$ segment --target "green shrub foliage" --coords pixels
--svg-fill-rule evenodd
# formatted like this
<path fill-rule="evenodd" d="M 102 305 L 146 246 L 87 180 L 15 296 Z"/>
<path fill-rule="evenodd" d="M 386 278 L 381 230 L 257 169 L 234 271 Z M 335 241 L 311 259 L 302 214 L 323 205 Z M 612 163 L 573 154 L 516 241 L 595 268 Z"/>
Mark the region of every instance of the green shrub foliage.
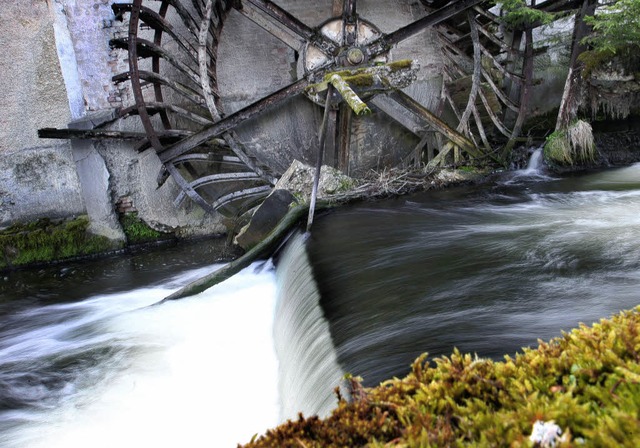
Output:
<path fill-rule="evenodd" d="M 349 402 L 339 396 L 338 406 L 328 418 L 304 417 L 286 423 L 251 442 L 246 447 L 368 447 L 519 446 L 618 446 L 635 447 L 640 445 L 640 307 L 588 327 L 584 325 L 547 343 L 540 341 L 536 349 L 527 348 L 514 357 L 506 356 L 503 361 L 497 362 L 454 351 L 451 356 L 428 361 L 425 354 L 415 361 L 410 374 L 403 379 L 392 379 L 370 389 L 362 388 L 356 379 L 350 378 L 353 399 Z M 530 439 L 535 423 L 552 421 L 561 429 L 553 444 L 536 443 Z"/>
<path fill-rule="evenodd" d="M 615 58 L 619 58 L 625 66 L 637 66 L 639 61 L 638 54 L 640 47 L 640 0 L 618 0 L 601 7 L 594 16 L 585 17 L 585 22 L 593 28 L 593 32 L 582 41 L 591 48 L 581 54 L 579 59 L 585 63 L 584 76 L 588 75 L 595 69 L 603 66 Z"/>
<path fill-rule="evenodd" d="M 555 18 L 554 14 L 545 12 L 528 6 L 525 0 L 499 0 L 495 2 L 501 9 L 502 13 L 502 18 L 506 25 L 514 29 L 524 29 L 539 25 L 545 25 L 551 23 Z"/>

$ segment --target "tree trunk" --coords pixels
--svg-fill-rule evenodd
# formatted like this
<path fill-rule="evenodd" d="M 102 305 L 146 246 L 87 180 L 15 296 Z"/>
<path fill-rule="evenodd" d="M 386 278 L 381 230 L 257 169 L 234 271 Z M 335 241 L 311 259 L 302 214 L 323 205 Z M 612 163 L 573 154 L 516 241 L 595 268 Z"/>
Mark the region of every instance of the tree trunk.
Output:
<path fill-rule="evenodd" d="M 556 130 L 567 129 L 571 123 L 577 118 L 577 114 L 580 103 L 580 96 L 582 88 L 583 80 L 581 73 L 583 64 L 578 60 L 578 56 L 586 50 L 586 46 L 581 43 L 584 37 L 592 32 L 591 27 L 584 22 L 584 17 L 588 15 L 594 15 L 597 5 L 597 0 L 584 0 L 581 8 L 576 14 L 574 30 L 572 40 L 572 50 L 569 69 L 564 89 L 556 124 Z"/>

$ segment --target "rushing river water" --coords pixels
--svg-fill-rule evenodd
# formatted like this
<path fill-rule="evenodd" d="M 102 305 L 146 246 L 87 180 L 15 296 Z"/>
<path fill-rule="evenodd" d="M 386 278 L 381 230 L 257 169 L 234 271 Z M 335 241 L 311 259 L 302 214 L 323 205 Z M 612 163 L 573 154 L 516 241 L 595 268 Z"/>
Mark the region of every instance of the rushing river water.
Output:
<path fill-rule="evenodd" d="M 4 281 L 0 315 L 0 447 L 61 447 L 231 447 L 278 423 L 277 364 L 272 341 L 272 317 L 275 304 L 274 270 L 270 264 L 256 264 L 224 283 L 194 298 L 148 307 L 181 286 L 213 270 L 211 249 L 199 244 L 37 271 L 8 274 Z"/>
<path fill-rule="evenodd" d="M 557 336 L 583 322 L 588 324 L 640 303 L 640 164 L 627 168 L 563 179 L 552 179 L 530 169 L 505 176 L 485 188 L 467 187 L 353 207 L 318 220 L 308 248 L 340 364 L 346 371 L 363 376 L 368 386 L 407 372 L 409 364 L 423 351 L 435 356 L 450 353 L 453 347 L 485 357 L 499 358 L 542 340 Z"/>
<path fill-rule="evenodd" d="M 588 323 L 640 304 L 640 164 L 628 168 L 562 179 L 543 176 L 535 167 L 500 177 L 483 187 L 466 187 L 350 207 L 318 218 L 310 238 L 296 237 L 277 258 L 277 273 L 271 262 L 256 264 L 226 282 L 198 296 L 153 307 L 148 307 L 189 281 L 215 268 L 212 249 L 200 244 L 38 270 L 12 273 L 0 278 L 0 447 L 49 447 L 234 446 L 299 411 L 326 414 L 334 402 L 332 391 L 345 371 L 364 377 L 367 385 L 406 372 L 412 360 L 424 351 L 441 356 L 455 348 L 496 358 L 557 335 L 581 322 Z"/>

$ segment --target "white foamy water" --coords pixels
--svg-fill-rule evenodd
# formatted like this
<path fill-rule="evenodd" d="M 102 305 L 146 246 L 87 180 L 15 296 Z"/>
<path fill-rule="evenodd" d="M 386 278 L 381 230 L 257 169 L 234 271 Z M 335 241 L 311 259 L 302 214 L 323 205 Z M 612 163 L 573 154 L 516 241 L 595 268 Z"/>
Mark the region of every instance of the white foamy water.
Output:
<path fill-rule="evenodd" d="M 14 329 L 9 325 L 0 331 L 0 384 L 9 406 L 0 405 L 0 446 L 9 448 L 140 447 L 233 447 L 278 424 L 277 362 L 273 346 L 272 331 L 276 292 L 273 268 L 256 271 L 258 266 L 254 265 L 227 281 L 197 296 L 147 308 L 190 280 L 214 268 L 185 273 L 158 287 L 89 298 L 81 302 L 28 309 L 10 318 L 21 321 Z"/>

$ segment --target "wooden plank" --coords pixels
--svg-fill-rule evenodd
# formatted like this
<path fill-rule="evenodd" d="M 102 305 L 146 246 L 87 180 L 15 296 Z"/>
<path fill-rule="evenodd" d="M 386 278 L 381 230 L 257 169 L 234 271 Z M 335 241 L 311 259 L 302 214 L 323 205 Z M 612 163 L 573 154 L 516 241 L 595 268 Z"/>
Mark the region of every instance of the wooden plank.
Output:
<path fill-rule="evenodd" d="M 450 3 L 443 7 L 410 24 L 375 41 L 368 48 L 369 56 L 373 58 L 387 51 L 392 47 L 430 27 L 437 25 L 466 10 L 482 2 L 484 0 L 459 0 Z"/>
<path fill-rule="evenodd" d="M 446 161 L 446 157 L 454 147 L 454 145 L 452 142 L 448 142 L 433 159 L 429 161 L 426 167 L 428 169 L 434 169 L 439 165 L 443 165 Z"/>
<path fill-rule="evenodd" d="M 471 12 L 468 10 L 467 15 L 470 26 L 470 31 L 472 39 L 474 51 L 474 65 L 472 77 L 472 84 L 465 109 L 461 117 L 458 125 L 456 129 L 459 132 L 465 133 L 465 131 L 469 132 L 468 122 L 473 110 L 477 97 L 480 86 L 482 66 L 481 51 L 478 32 L 476 23 Z"/>
<path fill-rule="evenodd" d="M 91 129 L 87 130 L 77 129 L 65 129 L 43 128 L 38 130 L 38 137 L 52 139 L 106 139 L 129 140 L 141 140 L 146 139 L 147 135 L 141 132 L 119 131 L 99 129 Z M 158 137 L 163 139 L 168 138 L 177 138 L 186 137 L 192 133 L 188 131 L 173 131 L 163 131 L 158 133 Z"/>
<path fill-rule="evenodd" d="M 138 70 L 137 73 L 137 79 L 146 81 L 155 84 L 167 86 L 186 99 L 197 105 L 203 105 L 202 92 L 199 87 L 196 89 L 179 82 L 173 80 L 157 73 L 148 71 Z M 130 71 L 116 75 L 111 79 L 116 83 L 121 83 L 128 80 L 132 80 L 136 76 Z"/>
<path fill-rule="evenodd" d="M 510 139 L 505 147 L 503 155 L 506 160 L 510 152 L 515 145 L 516 141 L 520 134 L 526 118 L 528 105 L 530 101 L 533 84 L 534 62 L 533 43 L 533 31 L 529 29 L 525 31 L 526 42 L 525 45 L 525 57 L 523 71 L 525 82 L 521 92 L 520 105 L 520 109 L 514 125 Z"/>
<path fill-rule="evenodd" d="M 349 175 L 350 169 L 350 156 L 351 134 L 351 125 L 353 114 L 350 108 L 346 104 L 341 104 L 338 111 L 337 128 L 337 149 L 338 169 L 347 175 Z"/>
<path fill-rule="evenodd" d="M 281 41 L 294 50 L 300 52 L 304 49 L 307 42 L 305 38 L 285 27 L 268 15 L 265 15 L 263 11 L 248 1 L 242 8 L 237 10 L 243 15 L 260 27 Z"/>
<path fill-rule="evenodd" d="M 387 115 L 413 134 L 419 137 L 423 136 L 425 132 L 425 122 L 409 111 L 403 106 L 383 95 L 378 95 L 370 101 Z"/>
<path fill-rule="evenodd" d="M 333 106 L 329 113 L 329 117 L 327 125 L 327 133 L 325 145 L 325 164 L 338 169 L 338 148 L 337 143 L 338 121 L 338 110 Z"/>
<path fill-rule="evenodd" d="M 496 114 L 493 110 L 489 102 L 482 91 L 479 92 L 479 95 L 484 106 L 484 107 L 496 128 L 504 135 L 509 138 L 511 138 L 511 132 L 500 120 Z"/>
<path fill-rule="evenodd" d="M 272 189 L 272 186 L 260 186 L 233 192 L 223 196 L 219 198 L 212 204 L 212 208 L 216 210 L 229 204 L 233 202 L 252 197 L 261 196 L 267 196 Z"/>
<path fill-rule="evenodd" d="M 155 30 L 159 30 L 171 36 L 187 55 L 195 62 L 197 62 L 197 52 L 189 40 L 185 39 L 181 35 L 177 33 L 173 26 L 156 12 L 147 7 L 144 7 L 139 4 L 136 10 L 136 27 L 140 21 Z M 117 19 L 122 20 L 123 12 L 128 12 L 133 13 L 134 9 L 134 3 L 116 3 L 111 6 Z M 137 35 L 137 29 L 135 34 Z"/>
<path fill-rule="evenodd" d="M 240 124 L 254 117 L 268 109 L 302 92 L 309 84 L 305 78 L 303 78 L 240 110 L 201 130 L 195 134 L 159 152 L 159 156 L 162 162 L 165 163 L 187 152 L 212 138 L 217 137 L 231 130 Z"/>
<path fill-rule="evenodd" d="M 191 189 L 196 189 L 205 186 L 220 183 L 234 182 L 251 181 L 257 181 L 261 180 L 259 176 L 251 172 L 236 172 L 232 173 L 220 173 L 201 177 L 189 183 Z M 183 190 L 174 201 L 174 206 L 179 206 L 186 198 L 186 194 Z"/>
<path fill-rule="evenodd" d="M 490 52 L 484 47 L 480 46 L 482 52 L 492 63 L 504 76 L 520 84 L 524 83 L 524 79 L 522 76 L 512 72 L 507 69 L 500 64 Z"/>
<path fill-rule="evenodd" d="M 233 152 L 245 165 L 259 176 L 268 184 L 275 185 L 278 179 L 265 169 L 262 168 L 256 160 L 252 159 L 238 142 L 238 140 L 233 132 L 229 131 L 222 136 L 224 140 L 229 146 Z"/>
<path fill-rule="evenodd" d="M 147 40 L 138 38 L 136 42 L 137 46 L 138 56 L 142 58 L 159 57 L 165 60 L 178 70 L 184 74 L 196 85 L 200 85 L 200 78 L 198 73 L 192 68 L 183 62 L 174 57 L 173 55 L 161 47 Z M 110 41 L 110 45 L 112 48 L 127 49 L 129 45 L 128 38 L 115 38 Z"/>
<path fill-rule="evenodd" d="M 306 41 L 311 42 L 328 56 L 333 56 L 338 53 L 339 48 L 331 41 L 305 24 L 282 8 L 270 0 L 241 0 L 239 8 L 243 8 L 242 4 L 250 3 L 271 17 L 284 28 L 296 34 Z"/>
<path fill-rule="evenodd" d="M 308 216 L 306 228 L 307 232 L 309 232 L 313 223 L 318 190 L 321 173 L 321 169 L 323 164 L 329 117 L 331 108 L 332 98 L 334 89 L 331 84 L 327 89 L 325 100 L 325 104 L 323 118 L 319 132 L 319 141 L 317 151 L 316 163 L 310 199 Z"/>
<path fill-rule="evenodd" d="M 358 29 L 357 22 L 357 4 L 356 0 L 344 0 L 342 17 L 344 29 L 343 30 L 344 40 L 343 44 L 347 46 L 354 46 L 357 42 Z"/>
<path fill-rule="evenodd" d="M 393 99 L 401 104 L 411 111 L 419 115 L 432 127 L 472 156 L 477 157 L 481 155 L 478 149 L 467 137 L 451 127 L 441 119 L 434 114 L 404 92 L 398 91 L 388 95 Z"/>

